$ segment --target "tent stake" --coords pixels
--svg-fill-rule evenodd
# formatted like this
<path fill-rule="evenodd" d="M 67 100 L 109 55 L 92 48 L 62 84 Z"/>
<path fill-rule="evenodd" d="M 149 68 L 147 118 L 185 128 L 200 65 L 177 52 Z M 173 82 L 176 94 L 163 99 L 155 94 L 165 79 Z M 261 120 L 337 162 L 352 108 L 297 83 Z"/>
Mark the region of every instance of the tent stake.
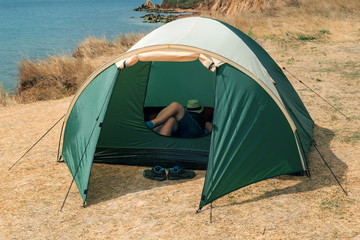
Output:
<path fill-rule="evenodd" d="M 342 186 L 341 184 L 326 161 L 318 149 L 317 146 L 316 142 L 313 139 L 313 144 L 311 144 L 315 147 L 316 151 L 317 151 L 324 162 L 325 164 L 328 168 L 337 182 L 338 184 L 341 188 L 347 197 L 348 195 L 348 194 Z"/>
<path fill-rule="evenodd" d="M 344 114 L 337 108 L 334 106 L 328 101 L 321 96 L 316 92 L 313 90 L 307 85 L 303 82 L 290 72 L 284 67 L 281 67 L 285 70 L 296 79 L 301 83 L 307 88 L 319 97 L 325 102 L 333 108 L 338 112 L 345 117 L 347 121 L 351 121 L 349 120 L 351 119 Z"/>
<path fill-rule="evenodd" d="M 210 208 L 210 223 L 212 223 L 212 212 L 213 206 L 211 201 Z"/>
<path fill-rule="evenodd" d="M 51 131 L 61 120 L 61 119 L 65 117 L 65 113 L 48 131 L 44 133 L 42 137 L 36 141 L 36 143 L 31 146 L 15 163 L 7 170 L 11 170 L 25 155 L 34 147 Z"/>

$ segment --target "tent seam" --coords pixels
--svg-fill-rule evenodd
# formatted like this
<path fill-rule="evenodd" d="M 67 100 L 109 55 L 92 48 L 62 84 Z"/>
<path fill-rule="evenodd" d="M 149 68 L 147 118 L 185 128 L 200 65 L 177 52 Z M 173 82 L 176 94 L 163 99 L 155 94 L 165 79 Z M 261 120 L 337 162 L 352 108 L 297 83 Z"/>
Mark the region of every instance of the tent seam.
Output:
<path fill-rule="evenodd" d="M 192 24 L 188 30 L 181 36 L 172 43 L 175 44 L 178 42 L 188 34 L 192 29 L 195 25 L 195 23 L 196 23 L 198 19 L 197 18 L 195 19 L 194 20 Z"/>

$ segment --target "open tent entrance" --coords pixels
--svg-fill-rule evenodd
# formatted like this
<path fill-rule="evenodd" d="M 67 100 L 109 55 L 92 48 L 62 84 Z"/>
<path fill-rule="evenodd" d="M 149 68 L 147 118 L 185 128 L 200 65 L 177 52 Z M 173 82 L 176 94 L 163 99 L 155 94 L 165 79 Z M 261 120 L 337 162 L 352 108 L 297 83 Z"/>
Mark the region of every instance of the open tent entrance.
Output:
<path fill-rule="evenodd" d="M 167 167 L 181 164 L 184 168 L 201 169 L 206 169 L 210 147 L 211 135 L 195 138 L 179 138 L 162 136 L 149 129 L 145 123 L 154 113 L 176 101 L 184 107 L 189 99 L 199 99 L 206 112 L 207 117 L 211 117 L 214 101 L 216 73 L 209 70 L 198 60 L 179 62 L 155 61 L 139 61 L 133 65 L 119 71 L 109 103 L 97 145 L 94 162 L 149 166 L 160 165 Z"/>

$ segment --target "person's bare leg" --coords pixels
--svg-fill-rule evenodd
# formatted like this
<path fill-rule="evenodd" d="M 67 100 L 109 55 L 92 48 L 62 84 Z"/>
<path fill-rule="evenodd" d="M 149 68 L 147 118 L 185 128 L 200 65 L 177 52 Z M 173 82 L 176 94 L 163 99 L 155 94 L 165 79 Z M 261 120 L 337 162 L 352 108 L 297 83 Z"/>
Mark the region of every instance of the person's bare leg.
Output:
<path fill-rule="evenodd" d="M 177 129 L 177 122 L 175 118 L 174 117 L 170 117 L 162 126 L 159 133 L 161 135 L 167 136 L 171 136 L 172 132 L 176 131 Z"/>
<path fill-rule="evenodd" d="M 177 102 L 174 102 L 172 103 L 160 111 L 158 115 L 157 115 L 155 119 L 151 120 L 154 125 L 154 127 L 158 126 L 166 122 L 169 118 L 174 117 L 176 121 L 179 121 L 184 115 L 184 111 L 185 111 L 183 106 Z"/>

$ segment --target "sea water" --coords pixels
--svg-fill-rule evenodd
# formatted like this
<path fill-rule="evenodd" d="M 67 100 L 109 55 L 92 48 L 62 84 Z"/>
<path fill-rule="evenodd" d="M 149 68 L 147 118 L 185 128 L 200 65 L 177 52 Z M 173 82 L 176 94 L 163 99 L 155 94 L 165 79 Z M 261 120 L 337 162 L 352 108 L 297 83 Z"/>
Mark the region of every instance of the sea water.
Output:
<path fill-rule="evenodd" d="M 18 72 L 17 65 L 22 59 L 36 59 L 40 58 L 44 59 L 48 55 L 53 55 L 61 53 L 70 54 L 74 50 L 78 43 L 90 36 L 100 37 L 104 36 L 109 40 L 113 39 L 122 34 L 134 32 L 149 32 L 162 24 L 143 23 L 143 19 L 139 17 L 147 13 L 133 11 L 134 8 L 143 4 L 146 0 L 0 0 L 0 84 L 2 82 L 6 90 L 14 90 L 18 84 L 18 80 L 17 76 Z M 152 0 L 153 3 L 161 4 L 162 0 Z"/>

